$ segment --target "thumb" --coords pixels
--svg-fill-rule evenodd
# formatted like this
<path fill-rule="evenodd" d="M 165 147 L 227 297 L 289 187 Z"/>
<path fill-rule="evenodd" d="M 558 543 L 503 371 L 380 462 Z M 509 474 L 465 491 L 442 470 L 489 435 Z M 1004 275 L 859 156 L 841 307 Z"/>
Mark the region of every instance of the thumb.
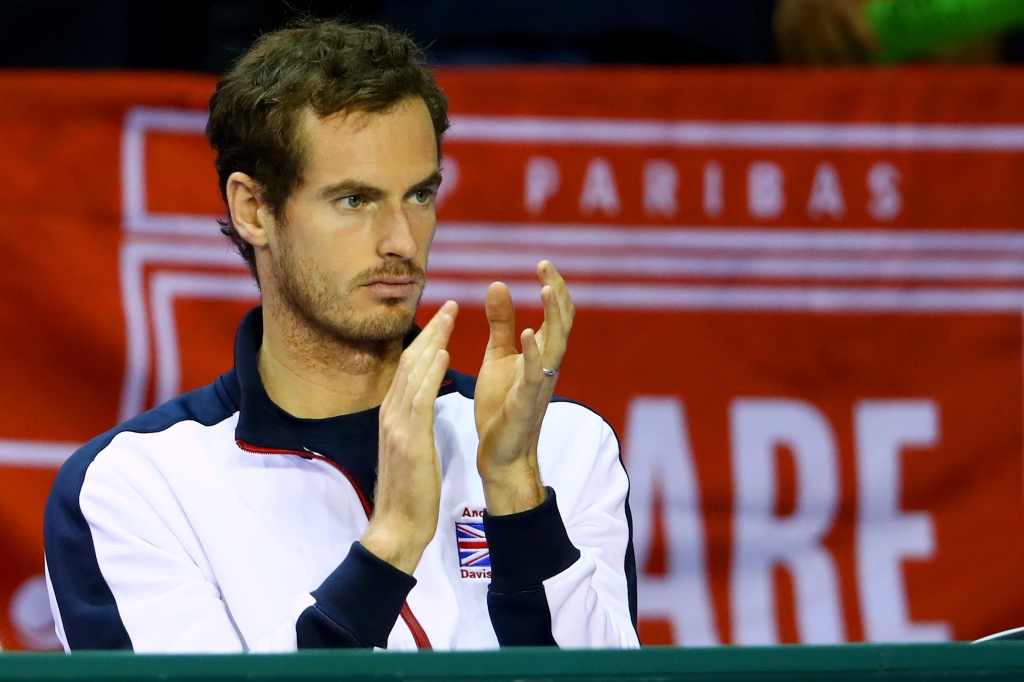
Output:
<path fill-rule="evenodd" d="M 511 294 L 507 286 L 500 282 L 494 282 L 488 288 L 485 301 L 485 311 L 489 326 L 490 334 L 485 355 L 486 358 L 495 357 L 501 357 L 516 353 L 515 340 L 515 314 Z"/>

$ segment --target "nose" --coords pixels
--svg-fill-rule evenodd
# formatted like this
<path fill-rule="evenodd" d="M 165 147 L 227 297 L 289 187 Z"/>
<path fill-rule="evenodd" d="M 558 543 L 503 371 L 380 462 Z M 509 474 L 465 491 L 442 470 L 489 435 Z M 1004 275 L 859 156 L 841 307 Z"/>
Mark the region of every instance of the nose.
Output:
<path fill-rule="evenodd" d="M 412 224 L 403 207 L 388 204 L 381 216 L 380 234 L 378 242 L 378 255 L 386 260 L 400 259 L 405 260 L 412 260 L 418 253 L 420 246 L 416 240 Z"/>

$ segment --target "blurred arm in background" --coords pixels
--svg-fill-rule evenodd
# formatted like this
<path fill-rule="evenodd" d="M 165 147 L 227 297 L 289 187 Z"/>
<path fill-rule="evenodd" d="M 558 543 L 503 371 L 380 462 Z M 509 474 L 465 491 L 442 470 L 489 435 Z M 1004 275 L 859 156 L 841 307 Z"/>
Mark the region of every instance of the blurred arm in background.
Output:
<path fill-rule="evenodd" d="M 795 65 L 843 65 L 868 63 L 878 59 L 880 47 L 879 40 L 868 18 L 865 8 L 868 0 L 777 0 L 772 23 L 779 62 Z M 913 59 L 917 61 L 974 64 L 997 63 L 1016 56 L 1005 35 L 993 35 L 931 50 Z"/>
<path fill-rule="evenodd" d="M 813 65 L 866 63 L 872 60 L 879 48 L 877 37 L 868 20 L 863 8 L 864 0 L 777 0 L 773 21 L 776 43 L 780 60 L 787 63 Z"/>

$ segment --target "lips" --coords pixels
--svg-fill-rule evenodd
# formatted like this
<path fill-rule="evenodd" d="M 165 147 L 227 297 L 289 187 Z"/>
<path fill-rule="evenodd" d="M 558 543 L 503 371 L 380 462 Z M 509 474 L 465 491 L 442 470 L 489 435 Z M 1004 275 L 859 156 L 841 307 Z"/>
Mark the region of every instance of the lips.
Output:
<path fill-rule="evenodd" d="M 387 277 L 375 279 L 364 286 L 374 286 L 378 285 L 391 286 L 396 286 L 415 285 L 418 280 L 414 277 Z"/>
<path fill-rule="evenodd" d="M 399 298 L 409 296 L 415 292 L 419 279 L 415 277 L 385 277 L 372 280 L 363 286 L 370 291 L 379 296 L 387 298 Z"/>

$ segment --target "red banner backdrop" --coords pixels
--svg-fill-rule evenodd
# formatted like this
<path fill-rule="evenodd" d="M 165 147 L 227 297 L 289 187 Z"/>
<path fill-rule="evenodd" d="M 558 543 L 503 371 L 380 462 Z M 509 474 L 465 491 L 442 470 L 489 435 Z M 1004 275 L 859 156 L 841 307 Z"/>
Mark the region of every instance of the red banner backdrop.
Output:
<path fill-rule="evenodd" d="M 643 642 L 684 644 L 966 640 L 1024 623 L 1024 328 L 1024 200 L 1024 72 L 931 69 L 878 71 L 656 70 L 504 70 L 444 72 L 439 78 L 453 105 L 437 232 L 422 317 L 450 297 L 464 305 L 452 344 L 454 367 L 475 373 L 487 335 L 481 307 L 486 284 L 499 277 L 511 284 L 523 327 L 539 321 L 539 286 L 531 275 L 538 259 L 550 257 L 566 275 L 579 310 L 558 392 L 593 406 L 618 430 L 631 480 Z M 41 515 L 54 470 L 77 445 L 150 406 L 207 382 L 230 366 L 234 325 L 259 298 L 243 266 L 216 231 L 221 209 L 211 155 L 202 133 L 212 79 L 177 75 L 5 73 L 0 74 L 0 326 L 0 606 L 0 637 L 5 648 L 46 648 L 55 645 L 42 579 Z"/>

